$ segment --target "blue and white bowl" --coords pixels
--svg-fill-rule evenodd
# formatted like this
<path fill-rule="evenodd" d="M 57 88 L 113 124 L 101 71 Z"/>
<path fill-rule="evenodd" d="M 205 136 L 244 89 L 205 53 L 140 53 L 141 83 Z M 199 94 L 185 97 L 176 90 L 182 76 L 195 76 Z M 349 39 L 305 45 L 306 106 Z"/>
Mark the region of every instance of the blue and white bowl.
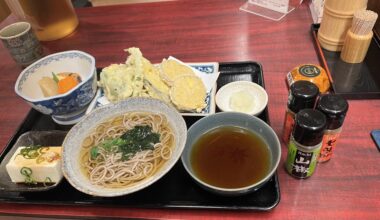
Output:
<path fill-rule="evenodd" d="M 84 52 L 73 50 L 52 54 L 41 59 L 32 64 L 22 71 L 17 80 L 15 86 L 15 90 L 16 94 L 23 98 L 28 104 L 38 111 L 44 114 L 51 115 L 54 121 L 62 125 L 74 124 L 78 122 L 84 114 L 89 104 L 95 95 L 97 90 L 97 77 L 94 57 Z M 82 82 L 73 89 L 64 94 L 45 98 L 39 86 L 38 82 L 43 76 L 52 77 L 52 72 L 56 73 L 65 72 L 72 72 L 77 73 L 81 76 Z"/>

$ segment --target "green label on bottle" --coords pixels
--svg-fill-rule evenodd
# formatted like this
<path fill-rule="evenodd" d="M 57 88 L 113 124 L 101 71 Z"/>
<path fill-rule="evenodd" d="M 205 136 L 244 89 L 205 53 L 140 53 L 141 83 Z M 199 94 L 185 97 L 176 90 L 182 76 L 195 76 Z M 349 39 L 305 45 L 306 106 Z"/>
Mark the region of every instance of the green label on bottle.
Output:
<path fill-rule="evenodd" d="M 317 163 L 317 159 L 320 149 L 320 145 L 314 149 L 310 151 L 304 151 L 300 150 L 294 142 L 292 139 L 289 143 L 288 149 L 288 153 L 286 163 L 286 168 L 289 174 L 299 178 L 306 178 L 310 176 L 314 173 Z"/>

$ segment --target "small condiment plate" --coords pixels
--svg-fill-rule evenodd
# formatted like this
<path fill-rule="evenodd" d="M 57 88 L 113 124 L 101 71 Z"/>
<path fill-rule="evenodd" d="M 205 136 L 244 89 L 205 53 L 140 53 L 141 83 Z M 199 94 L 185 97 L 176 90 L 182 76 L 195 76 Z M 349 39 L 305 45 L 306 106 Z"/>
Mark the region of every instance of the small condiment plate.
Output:
<path fill-rule="evenodd" d="M 207 106 L 200 112 L 179 112 L 183 116 L 205 116 L 210 115 L 215 113 L 215 109 L 216 107 L 215 102 L 216 86 L 214 82 L 212 87 L 207 93 L 205 101 Z M 185 63 L 194 69 L 197 73 L 197 75 L 204 75 L 207 79 L 212 75 L 217 77 L 219 73 L 219 64 L 215 62 L 209 62 L 205 63 Z M 90 113 L 90 112 L 99 107 L 106 105 L 110 103 L 106 97 L 102 88 L 99 87 L 97 93 L 87 109 L 86 114 Z M 98 69 L 99 72 L 102 71 Z"/>
<path fill-rule="evenodd" d="M 18 148 L 22 146 L 36 145 L 47 146 L 61 146 L 63 141 L 67 133 L 66 131 L 57 131 L 30 131 L 25 133 L 20 136 L 12 148 L 6 154 L 4 158 L 1 158 L 0 171 L 0 191 L 15 192 L 31 192 L 46 191 L 56 187 L 60 182 L 52 184 L 45 184 L 40 183 L 36 184 L 30 184 L 16 183 L 12 182 L 8 174 L 6 169 L 6 165 L 9 161 Z M 2 155 L 4 155 L 4 151 Z"/>
<path fill-rule="evenodd" d="M 227 112 L 232 111 L 245 113 L 256 116 L 260 114 L 264 110 L 267 105 L 268 101 L 268 96 L 264 88 L 257 84 L 253 82 L 245 81 L 235 81 L 225 85 L 219 89 L 216 95 L 216 104 L 221 111 Z M 240 109 L 234 108 L 231 103 L 232 99 L 237 100 L 238 104 L 245 105 L 249 105 L 250 107 L 249 111 L 244 111 Z M 244 95 L 246 97 L 241 97 Z"/>

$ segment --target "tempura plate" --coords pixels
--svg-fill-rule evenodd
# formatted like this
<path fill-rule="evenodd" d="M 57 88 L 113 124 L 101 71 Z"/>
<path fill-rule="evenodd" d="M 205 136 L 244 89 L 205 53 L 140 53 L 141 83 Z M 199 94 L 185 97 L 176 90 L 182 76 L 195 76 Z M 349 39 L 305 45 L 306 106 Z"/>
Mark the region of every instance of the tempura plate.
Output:
<path fill-rule="evenodd" d="M 200 112 L 179 112 L 184 116 L 205 116 L 216 113 L 215 112 L 215 102 L 216 84 L 214 84 L 213 88 L 208 92 L 207 93 L 205 101 L 206 103 L 206 107 Z M 198 71 L 203 75 L 207 75 L 211 74 L 215 75 L 219 74 L 218 71 L 218 63 L 212 62 L 208 63 L 185 63 L 187 64 L 197 71 Z M 109 103 L 108 99 L 106 98 L 102 88 L 98 88 L 97 94 L 93 100 L 90 104 L 86 112 L 86 114 L 90 113 L 90 112 L 99 107 L 105 105 Z M 98 69 L 98 73 L 100 73 L 101 69 Z"/>

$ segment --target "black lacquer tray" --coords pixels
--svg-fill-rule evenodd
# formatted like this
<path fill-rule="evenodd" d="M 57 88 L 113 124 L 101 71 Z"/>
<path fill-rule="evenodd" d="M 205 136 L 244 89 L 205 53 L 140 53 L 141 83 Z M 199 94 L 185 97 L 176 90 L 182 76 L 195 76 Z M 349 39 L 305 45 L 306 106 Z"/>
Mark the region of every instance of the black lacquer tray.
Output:
<path fill-rule="evenodd" d="M 261 188 L 254 192 L 243 196 L 231 197 L 224 197 L 210 193 L 201 188 L 192 180 L 183 167 L 180 159 L 172 170 L 161 179 L 147 188 L 138 192 L 128 195 L 120 197 L 108 198 L 96 197 L 84 194 L 76 190 L 65 179 L 56 187 L 50 190 L 41 192 L 14 192 L 0 191 L 0 202 L 31 204 L 75 205 L 96 205 L 145 208 L 177 208 L 200 209 L 250 210 L 258 210 L 265 211 L 273 209 L 280 202 L 280 191 L 277 173 Z M 234 63 L 219 63 L 220 76 L 217 82 L 218 88 L 230 82 L 239 80 L 252 81 L 264 86 L 264 82 L 261 65 L 255 62 L 238 62 Z M 4 159 L 5 155 L 10 151 L 19 136 L 24 133 L 31 130 L 35 131 L 52 130 L 69 130 L 71 126 L 61 126 L 53 122 L 51 118 L 32 109 L 27 116 L 0 156 L 0 162 Z M 188 127 L 201 117 L 184 116 Z M 269 123 L 268 112 L 267 107 L 258 117 Z"/>
<path fill-rule="evenodd" d="M 379 36 L 375 34 L 370 44 L 366 57 L 362 63 L 354 64 L 346 63 L 340 59 L 340 52 L 333 52 L 323 49 L 320 45 L 317 38 L 317 34 L 319 27 L 318 23 L 311 26 L 311 31 L 320 61 L 327 72 L 330 78 L 334 92 L 348 99 L 380 99 L 380 63 L 379 65 L 380 57 L 380 41 Z"/>

